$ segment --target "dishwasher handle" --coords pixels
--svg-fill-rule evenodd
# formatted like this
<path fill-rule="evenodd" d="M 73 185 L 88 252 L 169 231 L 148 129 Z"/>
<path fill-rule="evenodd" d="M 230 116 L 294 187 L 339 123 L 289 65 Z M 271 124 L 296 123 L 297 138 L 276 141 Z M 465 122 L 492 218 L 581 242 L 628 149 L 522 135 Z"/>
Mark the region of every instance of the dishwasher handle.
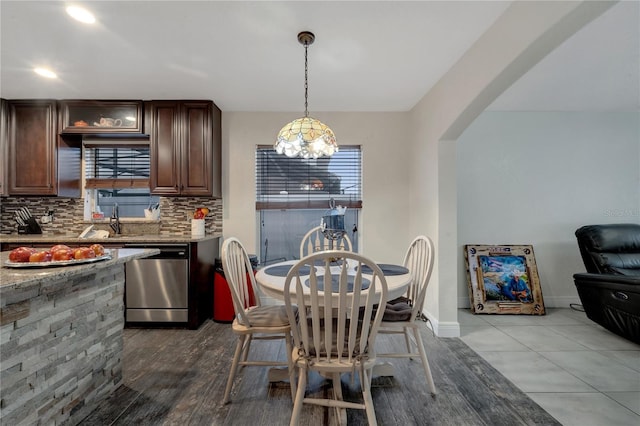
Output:
<path fill-rule="evenodd" d="M 186 246 L 169 246 L 157 245 L 141 244 L 139 245 L 126 245 L 125 248 L 156 248 L 160 250 L 160 253 L 146 258 L 144 259 L 185 259 L 189 257 L 189 247 L 185 245 Z"/>

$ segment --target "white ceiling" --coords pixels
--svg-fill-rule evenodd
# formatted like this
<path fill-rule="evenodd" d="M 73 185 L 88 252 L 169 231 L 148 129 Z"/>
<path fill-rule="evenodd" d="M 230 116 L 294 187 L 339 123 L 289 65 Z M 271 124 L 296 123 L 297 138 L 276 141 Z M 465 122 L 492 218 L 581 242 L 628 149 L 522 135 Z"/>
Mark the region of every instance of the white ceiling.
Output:
<path fill-rule="evenodd" d="M 300 30 L 314 31 L 317 40 L 309 48 L 309 111 L 405 111 L 411 109 L 509 5 L 508 1 L 353 1 L 349 2 L 327 1 L 224 2 L 218 1 L 85 1 L 99 22 L 91 27 L 74 21 L 64 12 L 65 2 L 0 1 L 0 94 L 3 98 L 108 99 L 212 99 L 224 111 L 302 111 L 304 107 L 304 50 L 295 37 Z M 568 40 L 524 76 L 490 106 L 495 110 L 640 110 L 640 8 L 637 0 L 620 2 Z M 59 80 L 44 80 L 30 70 L 44 64 L 57 70 Z"/>

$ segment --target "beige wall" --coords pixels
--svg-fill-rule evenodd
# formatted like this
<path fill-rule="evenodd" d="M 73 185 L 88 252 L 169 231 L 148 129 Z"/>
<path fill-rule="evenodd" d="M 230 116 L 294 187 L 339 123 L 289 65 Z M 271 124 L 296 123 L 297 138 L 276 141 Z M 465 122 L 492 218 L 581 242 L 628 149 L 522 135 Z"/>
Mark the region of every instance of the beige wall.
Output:
<path fill-rule="evenodd" d="M 329 124 L 336 133 L 339 143 L 363 145 L 363 210 L 361 232 L 361 253 L 380 261 L 400 262 L 409 242 L 415 235 L 426 234 L 434 239 L 437 256 L 425 310 L 439 336 L 458 336 L 457 307 L 458 258 L 462 255 L 457 239 L 456 140 L 475 118 L 499 95 L 547 54 L 582 27 L 609 8 L 615 2 L 514 2 L 496 22 L 422 100 L 409 113 L 344 113 L 336 112 L 315 114 L 317 118 Z M 230 113 L 223 113 L 223 188 L 224 204 L 223 219 L 224 237 L 235 236 L 241 239 L 249 250 L 257 252 L 256 233 L 254 166 L 254 153 L 256 144 L 270 144 L 282 125 L 297 117 L 298 113 Z"/>
<path fill-rule="evenodd" d="M 462 252 L 458 245 L 457 222 L 456 139 L 491 102 L 546 55 L 578 30 L 612 6 L 614 2 L 559 2 L 514 2 L 484 35 L 480 38 L 411 111 L 410 125 L 412 150 L 410 188 L 413 195 L 410 208 L 410 234 L 426 233 L 434 239 L 437 257 L 426 300 L 425 310 L 439 336 L 458 336 L 460 332 L 457 320 L 457 264 Z"/>
<path fill-rule="evenodd" d="M 545 307 L 569 307 L 571 303 L 580 303 L 572 275 L 585 270 L 574 232 L 585 224 L 640 223 L 640 158 L 640 112 L 491 112 L 483 113 L 457 140 L 458 156 L 458 247 L 468 244 L 529 244 L 533 246 Z M 465 260 L 460 256 L 458 268 L 458 306 L 470 306 Z"/>
<path fill-rule="evenodd" d="M 410 193 L 408 189 L 409 173 L 407 165 L 409 161 L 408 144 L 407 113 L 332 113 L 316 113 L 314 116 L 329 125 L 335 133 L 339 144 L 362 146 L 363 158 L 363 210 L 359 229 L 361 253 L 374 259 L 387 262 L 402 262 L 405 250 L 412 238 L 408 227 Z M 299 116 L 300 112 L 285 113 L 239 112 L 223 112 L 223 192 L 224 196 L 223 227 L 224 237 L 236 236 L 240 239 L 250 252 L 258 253 L 255 202 L 255 149 L 257 145 L 271 144 L 277 133 L 283 125 Z"/>

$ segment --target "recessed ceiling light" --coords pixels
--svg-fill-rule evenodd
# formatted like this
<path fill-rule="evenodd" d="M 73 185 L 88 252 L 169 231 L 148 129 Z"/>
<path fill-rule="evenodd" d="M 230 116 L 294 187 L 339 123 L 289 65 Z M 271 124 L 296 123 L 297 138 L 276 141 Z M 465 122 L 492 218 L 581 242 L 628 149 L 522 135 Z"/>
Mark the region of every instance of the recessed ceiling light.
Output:
<path fill-rule="evenodd" d="M 69 15 L 75 19 L 81 22 L 91 24 L 95 23 L 96 20 L 93 14 L 87 10 L 81 7 L 74 6 L 70 6 L 65 9 Z"/>
<path fill-rule="evenodd" d="M 57 75 L 52 71 L 48 69 L 44 68 L 34 68 L 34 72 L 41 76 L 52 79 L 57 78 Z"/>

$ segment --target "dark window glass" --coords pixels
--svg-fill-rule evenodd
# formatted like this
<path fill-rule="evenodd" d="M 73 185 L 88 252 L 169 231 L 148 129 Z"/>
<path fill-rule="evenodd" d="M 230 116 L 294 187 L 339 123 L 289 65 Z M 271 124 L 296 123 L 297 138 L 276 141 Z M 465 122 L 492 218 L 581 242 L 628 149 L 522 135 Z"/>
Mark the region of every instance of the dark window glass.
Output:
<path fill-rule="evenodd" d="M 316 159 L 291 158 L 277 154 L 273 147 L 258 147 L 256 154 L 256 206 L 257 210 L 288 208 L 292 209 L 309 208 L 325 208 L 331 198 L 338 204 L 352 208 L 358 208 L 362 207 L 361 182 L 362 175 L 361 168 L 361 151 L 359 146 L 340 146 L 339 152 L 330 157 L 323 157 Z"/>

